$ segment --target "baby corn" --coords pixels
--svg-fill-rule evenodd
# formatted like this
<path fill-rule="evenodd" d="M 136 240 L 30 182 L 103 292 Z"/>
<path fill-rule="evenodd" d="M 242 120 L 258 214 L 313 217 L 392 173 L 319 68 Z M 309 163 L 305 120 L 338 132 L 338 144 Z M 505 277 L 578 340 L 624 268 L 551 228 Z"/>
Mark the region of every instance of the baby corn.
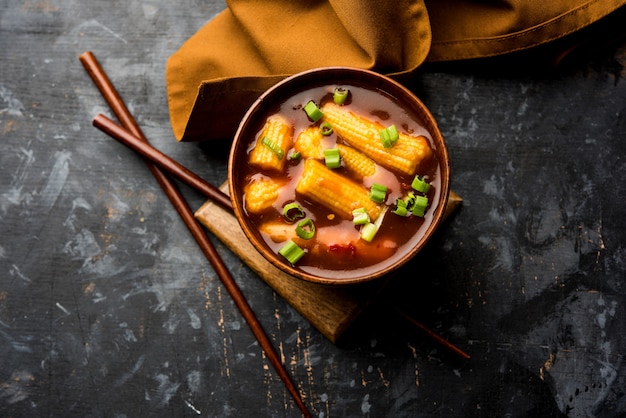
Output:
<path fill-rule="evenodd" d="M 310 126 L 299 134 L 294 144 L 295 150 L 301 153 L 301 155 L 305 158 L 324 159 L 324 150 L 322 143 L 323 136 L 318 126 Z"/>
<path fill-rule="evenodd" d="M 376 173 L 376 164 L 373 160 L 354 148 L 340 144 L 336 145 L 340 152 L 341 158 L 346 168 L 362 177 L 370 176 Z"/>
<path fill-rule="evenodd" d="M 324 164 L 317 160 L 311 159 L 307 159 L 304 163 L 304 171 L 296 187 L 296 192 L 306 197 L 315 202 L 324 206 L 345 219 L 351 219 L 353 210 L 364 207 L 371 219 L 376 220 L 382 209 L 382 208 L 370 199 L 368 190 L 362 186 L 339 174 L 327 168 Z"/>
<path fill-rule="evenodd" d="M 414 174 L 421 161 L 432 156 L 432 151 L 426 138 L 422 136 L 414 137 L 400 132 L 398 141 L 388 149 L 384 147 L 380 138 L 380 130 L 384 128 L 381 124 L 359 116 L 341 106 L 328 101 L 322 108 L 324 119 L 332 125 L 335 132 L 346 142 L 353 147 L 359 150 L 379 164 L 392 170 L 396 170 L 410 175 Z"/>
<path fill-rule="evenodd" d="M 286 159 L 286 154 L 291 145 L 293 138 L 293 128 L 285 119 L 278 115 L 274 115 L 269 117 L 260 135 L 253 150 L 250 152 L 249 159 L 250 164 L 255 165 L 266 170 L 283 171 Z M 265 137 L 268 142 L 271 146 L 263 143 Z"/>
<path fill-rule="evenodd" d="M 244 190 L 245 192 L 245 202 L 246 210 L 250 213 L 260 213 L 270 208 L 278 197 L 281 185 L 277 182 L 269 179 L 259 179 L 261 180 L 256 180 L 246 186 Z"/>

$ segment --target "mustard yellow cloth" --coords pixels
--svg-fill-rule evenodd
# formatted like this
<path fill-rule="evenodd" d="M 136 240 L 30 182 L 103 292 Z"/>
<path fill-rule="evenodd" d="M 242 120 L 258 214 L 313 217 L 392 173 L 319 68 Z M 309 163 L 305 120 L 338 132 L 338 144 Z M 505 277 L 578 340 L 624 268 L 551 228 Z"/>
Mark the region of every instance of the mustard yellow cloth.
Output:
<path fill-rule="evenodd" d="M 325 66 L 347 66 L 371 69 L 398 79 L 409 76 L 423 63 L 474 59 L 501 55 L 537 46 L 560 38 L 587 26 L 626 5 L 626 0 L 568 0 L 546 1 L 511 0 L 396 0 L 392 2 L 372 0 L 229 0 L 227 8 L 204 26 L 169 58 L 166 68 L 166 81 L 171 122 L 176 140 L 193 141 L 231 138 L 247 108 L 265 90 L 286 76 L 308 69 Z"/>

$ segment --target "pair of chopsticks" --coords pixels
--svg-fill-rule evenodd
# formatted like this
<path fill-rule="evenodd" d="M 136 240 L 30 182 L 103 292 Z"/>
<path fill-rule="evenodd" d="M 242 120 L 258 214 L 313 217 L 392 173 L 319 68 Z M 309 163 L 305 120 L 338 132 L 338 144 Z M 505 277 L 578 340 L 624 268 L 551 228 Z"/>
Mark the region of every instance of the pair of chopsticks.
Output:
<path fill-rule="evenodd" d="M 121 123 L 122 127 L 100 113 L 93 121 L 94 126 L 115 138 L 126 138 L 139 147 L 143 146 L 143 152 L 137 151 L 146 158 L 148 167 L 183 220 L 225 287 L 289 392 L 305 417 L 311 416 L 302 399 L 299 392 L 281 361 L 277 352 L 221 257 L 211 242 L 186 201 L 177 187 L 162 169 L 181 178 L 189 185 L 197 189 L 222 206 L 232 210 L 230 198 L 225 194 L 173 160 L 166 158 L 167 162 L 158 167 L 154 161 L 163 161 L 165 155 L 152 148 L 122 99 L 94 55 L 89 51 L 80 55 L 79 59 L 114 113 Z"/>

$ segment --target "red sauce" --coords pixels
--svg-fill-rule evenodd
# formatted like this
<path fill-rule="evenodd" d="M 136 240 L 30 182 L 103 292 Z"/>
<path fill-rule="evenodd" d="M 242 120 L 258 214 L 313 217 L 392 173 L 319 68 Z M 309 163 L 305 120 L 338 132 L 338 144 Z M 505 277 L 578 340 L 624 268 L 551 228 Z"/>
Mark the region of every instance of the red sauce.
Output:
<path fill-rule="evenodd" d="M 296 228 L 284 220 L 282 207 L 292 201 L 298 202 L 305 212 L 315 223 L 316 235 L 312 240 L 295 240 L 307 253 L 297 262 L 296 267 L 310 273 L 327 277 L 340 278 L 343 271 L 361 270 L 365 275 L 369 269 L 378 270 L 388 264 L 394 262 L 406 252 L 406 246 L 415 246 L 427 229 L 440 196 L 440 168 L 434 152 L 433 158 L 420 164 L 415 174 L 422 176 L 432 185 L 428 193 L 429 206 L 424 217 L 410 216 L 403 217 L 392 213 L 397 198 L 403 198 L 411 189 L 411 183 L 414 176 L 393 172 L 378 165 L 376 175 L 357 180 L 369 188 L 374 182 L 386 185 L 389 190 L 385 204 L 389 207 L 379 230 L 371 244 L 359 238 L 359 226 L 355 226 L 351 219 L 342 219 L 322 206 L 308 201 L 294 191 L 303 168 L 303 160 L 288 161 L 285 173 L 280 175 L 269 172 L 263 172 L 252 166 L 246 167 L 247 171 L 238 177 L 240 181 L 246 182 L 265 177 L 279 180 L 285 184 L 272 208 L 260 214 L 247 213 L 252 223 L 259 229 L 265 222 L 285 222 L 285 228 Z M 381 91 L 373 91 L 356 85 L 329 85 L 310 89 L 296 94 L 282 103 L 273 112 L 281 114 L 294 128 L 294 142 L 299 132 L 313 124 L 302 109 L 309 100 L 313 100 L 319 105 L 331 99 L 335 86 L 350 89 L 350 96 L 344 106 L 354 113 L 387 126 L 395 124 L 398 129 L 412 136 L 425 135 L 434 151 L 434 145 L 431 135 L 424 127 L 417 115 L 410 114 L 392 97 Z M 268 235 L 262 233 L 265 242 L 274 252 L 278 251 L 286 241 L 274 242 Z M 324 139 L 324 144 L 330 148 L 342 140 L 334 133 Z M 350 178 L 355 178 L 347 169 L 341 167 L 334 170 Z M 255 146 L 257 139 L 251 137 L 248 152 Z M 263 127 L 258 126 L 257 138 Z M 323 239 L 325 243 L 320 245 L 318 239 Z"/>

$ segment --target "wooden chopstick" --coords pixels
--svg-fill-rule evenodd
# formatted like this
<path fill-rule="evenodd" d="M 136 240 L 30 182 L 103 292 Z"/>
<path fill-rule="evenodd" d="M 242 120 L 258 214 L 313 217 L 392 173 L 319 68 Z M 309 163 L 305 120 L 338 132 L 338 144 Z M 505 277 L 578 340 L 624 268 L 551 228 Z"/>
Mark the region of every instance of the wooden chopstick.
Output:
<path fill-rule="evenodd" d="M 202 193 L 208 198 L 217 203 L 227 210 L 232 210 L 232 203 L 229 196 L 190 170 L 149 144 L 144 142 L 129 131 L 119 125 L 103 114 L 98 114 L 93 120 L 93 125 L 100 130 L 128 147 L 161 169 L 177 178 L 191 187 Z"/>
<path fill-rule="evenodd" d="M 311 416 L 302 399 L 299 392 L 281 361 L 278 354 L 240 289 L 202 227 L 195 217 L 190 207 L 176 186 L 162 170 L 151 162 L 147 161 L 147 165 L 183 220 L 220 279 L 252 331 L 273 366 L 304 416 L 309 417 Z M 124 102 L 94 55 L 89 51 L 82 54 L 79 58 L 81 62 L 122 125 L 136 137 L 148 144 L 148 141 L 129 111 Z"/>

